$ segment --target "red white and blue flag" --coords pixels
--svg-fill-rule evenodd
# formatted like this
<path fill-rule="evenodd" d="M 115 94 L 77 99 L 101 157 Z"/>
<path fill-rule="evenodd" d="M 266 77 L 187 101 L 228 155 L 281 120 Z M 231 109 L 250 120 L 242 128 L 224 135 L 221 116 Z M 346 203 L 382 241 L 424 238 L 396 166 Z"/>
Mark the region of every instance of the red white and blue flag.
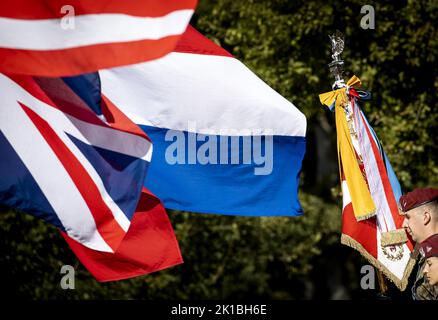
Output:
<path fill-rule="evenodd" d="M 299 109 L 265 83 L 241 62 L 225 50 L 189 26 L 173 52 L 160 59 L 145 63 L 101 71 L 102 92 L 118 105 L 126 115 L 141 127 L 153 141 L 154 151 L 145 186 L 160 198 L 167 208 L 195 212 L 252 216 L 297 216 L 303 213 L 298 197 L 299 178 L 306 145 L 306 119 Z"/>
<path fill-rule="evenodd" d="M 182 262 L 175 236 L 164 209 L 158 199 L 143 188 L 143 183 L 151 157 L 152 145 L 148 137 L 105 97 L 100 95 L 100 81 L 97 73 L 82 76 L 65 78 L 46 78 L 0 74 L 1 105 L 0 112 L 0 148 L 2 155 L 0 166 L 0 202 L 42 218 L 60 229 L 80 259 L 99 280 L 112 280 L 125 277 L 128 273 L 116 263 L 106 267 L 113 272 L 102 273 L 102 268 L 92 268 L 98 263 L 103 263 L 102 258 L 94 259 L 90 253 L 103 254 L 123 254 L 124 248 L 128 247 L 125 264 L 132 258 L 143 257 L 141 263 L 133 263 L 134 270 L 129 269 L 129 276 L 137 271 L 140 275 L 146 270 L 159 269 Z M 128 233 L 141 235 L 130 239 Z M 150 200 L 150 207 L 145 206 L 146 199 Z M 146 219 L 149 223 L 144 223 L 148 211 L 152 212 Z M 85 251 L 89 255 L 81 255 Z"/>
<path fill-rule="evenodd" d="M 92 72 L 100 69 L 146 61 L 158 58 L 172 51 L 190 20 L 197 2 L 196 0 L 111 0 L 99 1 L 77 0 L 70 3 L 63 0 L 15 0 L 0 2 L 0 72 L 47 76 L 66 76 Z"/>

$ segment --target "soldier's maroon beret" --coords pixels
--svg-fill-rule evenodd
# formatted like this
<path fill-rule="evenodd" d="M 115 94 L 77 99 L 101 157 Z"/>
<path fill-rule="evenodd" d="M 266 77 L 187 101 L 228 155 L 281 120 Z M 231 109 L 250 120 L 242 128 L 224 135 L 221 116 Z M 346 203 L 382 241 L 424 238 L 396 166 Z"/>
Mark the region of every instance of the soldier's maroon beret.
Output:
<path fill-rule="evenodd" d="M 438 256 L 438 234 L 435 234 L 423 241 L 420 246 L 420 251 L 421 255 L 425 257 L 426 259 L 430 257 Z"/>
<path fill-rule="evenodd" d="M 406 212 L 410 210 L 430 202 L 438 200 L 438 189 L 432 188 L 420 188 L 414 190 L 410 192 L 405 195 L 401 196 L 399 201 L 400 207 L 403 212 Z"/>

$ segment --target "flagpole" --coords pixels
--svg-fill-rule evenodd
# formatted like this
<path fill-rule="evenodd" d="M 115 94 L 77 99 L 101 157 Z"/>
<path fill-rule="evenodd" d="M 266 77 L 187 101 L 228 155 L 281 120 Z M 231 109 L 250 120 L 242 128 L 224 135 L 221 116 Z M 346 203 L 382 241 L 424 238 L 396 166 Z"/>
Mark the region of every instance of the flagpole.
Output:
<path fill-rule="evenodd" d="M 344 62 L 341 58 L 341 54 L 344 49 L 344 35 L 338 30 L 333 34 L 329 36 L 332 47 L 332 62 L 329 63 L 330 72 L 333 76 L 335 80 L 332 86 L 332 90 L 340 89 L 341 88 L 346 87 L 345 81 L 343 77 L 343 72 Z M 388 295 L 388 284 L 386 278 L 383 273 L 377 268 L 375 268 L 377 275 L 378 282 L 379 288 L 379 292 L 377 295 L 377 300 L 386 300 L 391 298 Z"/>
<path fill-rule="evenodd" d="M 388 295 L 388 284 L 385 275 L 381 271 L 376 268 L 378 281 L 379 287 L 379 292 L 377 295 L 377 299 L 380 300 L 387 300 L 391 298 Z"/>
<path fill-rule="evenodd" d="M 333 90 L 341 88 L 346 86 L 343 76 L 343 70 L 344 62 L 341 58 L 341 54 L 344 48 L 344 36 L 338 29 L 334 34 L 329 36 L 331 42 L 332 48 L 332 62 L 328 64 L 331 74 L 335 77 L 335 81 L 332 86 Z"/>

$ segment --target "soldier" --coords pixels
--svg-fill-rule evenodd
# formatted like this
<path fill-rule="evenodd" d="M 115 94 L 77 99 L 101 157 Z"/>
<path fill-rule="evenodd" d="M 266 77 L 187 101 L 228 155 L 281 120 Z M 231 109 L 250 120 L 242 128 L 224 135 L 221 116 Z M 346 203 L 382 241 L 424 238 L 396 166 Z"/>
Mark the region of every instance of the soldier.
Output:
<path fill-rule="evenodd" d="M 414 241 L 420 244 L 431 236 L 438 234 L 438 189 L 432 188 L 425 188 L 421 189 L 417 189 L 401 197 L 399 202 L 401 211 L 405 218 L 403 224 L 404 228 Z M 412 295 L 414 300 L 438 300 L 438 287 L 430 284 L 424 276 L 425 258 L 421 255 L 419 262 L 419 267 L 415 282 L 412 288 Z"/>
<path fill-rule="evenodd" d="M 420 253 L 424 257 L 425 261 L 425 266 L 423 272 L 424 276 L 428 282 L 432 286 L 438 286 L 438 234 L 435 234 L 427 239 L 421 243 Z"/>

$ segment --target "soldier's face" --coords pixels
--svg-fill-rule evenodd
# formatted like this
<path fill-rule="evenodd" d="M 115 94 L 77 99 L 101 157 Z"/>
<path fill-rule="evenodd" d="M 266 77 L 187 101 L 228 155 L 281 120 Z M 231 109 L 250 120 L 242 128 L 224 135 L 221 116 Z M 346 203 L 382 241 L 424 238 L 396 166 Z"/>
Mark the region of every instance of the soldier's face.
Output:
<path fill-rule="evenodd" d="M 429 257 L 426 261 L 425 266 L 423 272 L 425 277 L 429 283 L 429 284 L 434 285 L 438 284 L 438 257 Z"/>
<path fill-rule="evenodd" d="M 412 210 L 407 211 L 404 215 L 404 221 L 402 226 L 405 230 L 412 238 L 416 242 L 420 242 L 424 240 L 424 212 L 420 207 Z"/>

